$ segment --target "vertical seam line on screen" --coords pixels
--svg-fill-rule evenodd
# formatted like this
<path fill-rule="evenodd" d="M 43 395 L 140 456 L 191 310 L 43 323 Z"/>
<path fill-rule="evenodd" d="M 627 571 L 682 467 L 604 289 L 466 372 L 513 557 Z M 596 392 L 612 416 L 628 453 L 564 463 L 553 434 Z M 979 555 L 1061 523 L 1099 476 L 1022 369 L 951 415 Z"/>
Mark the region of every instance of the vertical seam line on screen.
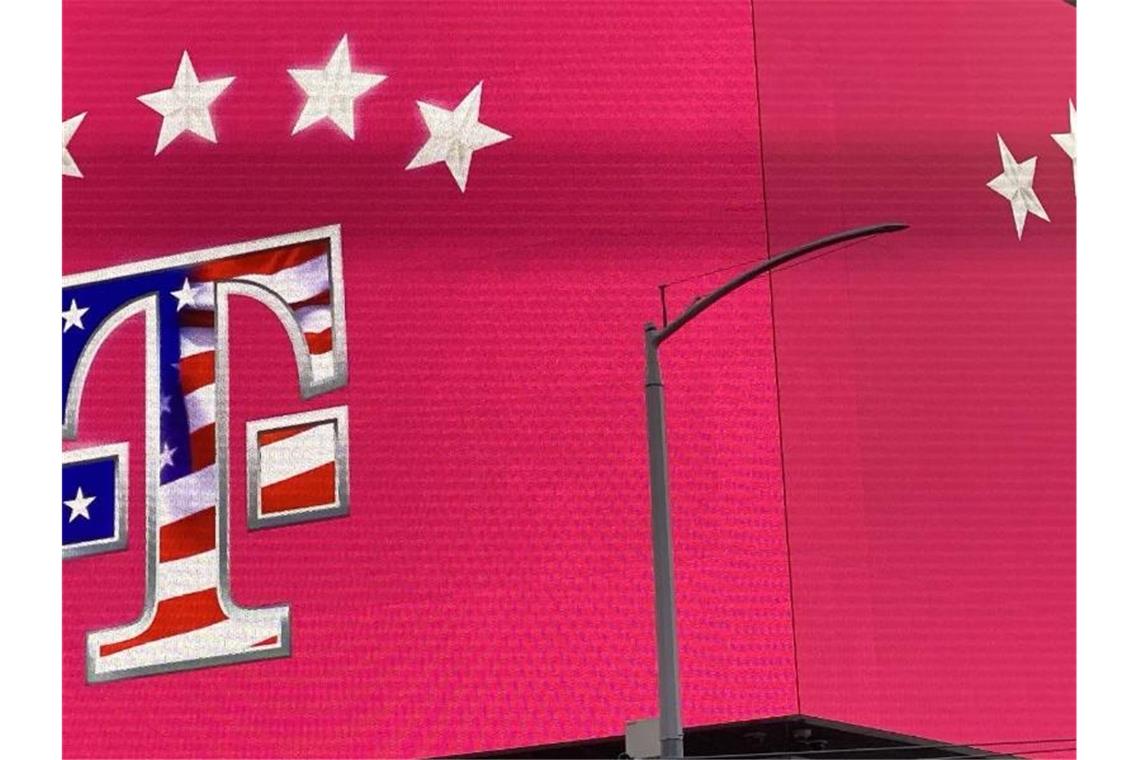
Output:
<path fill-rule="evenodd" d="M 768 283 L 774 378 L 777 413 L 778 441 L 780 456 L 781 488 L 783 502 L 785 543 L 787 562 L 790 622 L 792 636 L 795 695 L 797 713 L 802 713 L 802 707 L 795 608 L 787 482 L 782 413 L 782 398 L 780 386 L 776 325 L 775 294 L 773 281 L 774 273 L 770 272 L 767 277 Z M 765 166 L 758 43 L 755 0 L 750 0 L 751 25 L 753 49 L 761 191 L 764 227 L 765 254 L 769 258 L 772 254 Z"/>

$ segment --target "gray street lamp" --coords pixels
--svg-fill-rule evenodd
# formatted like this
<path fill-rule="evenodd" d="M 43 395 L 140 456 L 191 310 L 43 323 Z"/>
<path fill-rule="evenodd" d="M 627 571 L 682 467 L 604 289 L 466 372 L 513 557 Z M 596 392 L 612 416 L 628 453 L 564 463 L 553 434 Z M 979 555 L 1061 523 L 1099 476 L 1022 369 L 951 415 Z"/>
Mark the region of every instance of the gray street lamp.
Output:
<path fill-rule="evenodd" d="M 660 752 L 661 758 L 682 758 L 684 754 L 681 716 L 673 553 L 668 486 L 663 386 L 658 353 L 660 345 L 698 315 L 732 292 L 763 274 L 806 255 L 838 244 L 874 235 L 904 230 L 908 226 L 898 222 L 848 230 L 813 241 L 770 258 L 726 283 L 708 295 L 699 299 L 674 320 L 657 329 L 651 322 L 645 326 L 646 365 L 645 385 L 649 454 L 658 677 Z"/>

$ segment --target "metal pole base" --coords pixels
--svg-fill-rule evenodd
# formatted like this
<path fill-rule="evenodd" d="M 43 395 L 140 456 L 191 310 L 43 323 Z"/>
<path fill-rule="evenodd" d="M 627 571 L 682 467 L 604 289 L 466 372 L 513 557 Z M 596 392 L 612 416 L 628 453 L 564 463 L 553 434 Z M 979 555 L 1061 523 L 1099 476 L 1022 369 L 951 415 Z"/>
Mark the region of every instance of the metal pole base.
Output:
<path fill-rule="evenodd" d="M 661 758 L 683 758 L 684 754 L 682 737 L 661 739 Z"/>

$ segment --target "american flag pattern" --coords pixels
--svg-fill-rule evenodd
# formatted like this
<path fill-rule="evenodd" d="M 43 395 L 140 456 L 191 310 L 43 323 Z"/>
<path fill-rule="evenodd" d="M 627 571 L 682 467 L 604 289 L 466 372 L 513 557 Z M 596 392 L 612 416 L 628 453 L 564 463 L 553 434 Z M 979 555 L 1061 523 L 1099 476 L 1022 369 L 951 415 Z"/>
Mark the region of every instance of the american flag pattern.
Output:
<path fill-rule="evenodd" d="M 247 423 L 248 470 L 250 483 L 249 496 L 249 523 L 252 529 L 347 514 L 347 406 Z"/>
<path fill-rule="evenodd" d="M 219 503 L 226 463 L 218 458 L 218 441 L 225 439 L 224 357 L 227 314 L 223 289 L 261 299 L 276 312 L 292 335 L 303 394 L 311 396 L 345 382 L 343 319 L 337 319 L 339 256 L 334 256 L 335 234 L 307 239 L 303 233 L 299 240 L 232 255 L 207 255 L 205 260 L 151 270 L 110 277 L 98 272 L 80 277 L 94 282 L 64 288 L 64 301 L 77 300 L 102 324 L 132 304 L 156 302 L 158 426 L 149 467 L 157 470 L 157 494 L 150 501 L 147 611 L 135 625 L 95 632 L 88 639 L 89 676 L 94 680 L 198 665 L 204 661 L 246 659 L 248 653 L 287 654 L 287 609 L 243 610 L 228 599 L 225 548 L 228 526 L 224 504 Z M 288 507 L 336 504 L 337 485 L 334 458 L 336 434 L 345 430 L 331 423 L 264 433 L 270 466 L 259 469 L 273 478 L 259 504 L 280 511 Z M 83 372 L 75 369 L 89 364 L 105 331 L 94 327 L 65 337 L 65 434 L 74 433 Z M 301 478 L 280 477 L 291 469 Z"/>
<path fill-rule="evenodd" d="M 62 465 L 62 535 L 63 541 L 62 552 L 64 559 L 99 554 L 126 548 L 127 543 L 127 504 L 129 481 L 127 474 L 128 447 L 125 443 L 69 450 L 64 453 Z"/>

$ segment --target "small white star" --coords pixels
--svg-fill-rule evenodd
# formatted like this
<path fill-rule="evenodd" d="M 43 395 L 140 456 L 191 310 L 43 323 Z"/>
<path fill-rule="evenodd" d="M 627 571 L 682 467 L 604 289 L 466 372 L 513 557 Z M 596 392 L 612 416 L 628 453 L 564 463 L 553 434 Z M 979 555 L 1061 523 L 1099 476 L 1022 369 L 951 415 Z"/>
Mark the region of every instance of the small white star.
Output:
<path fill-rule="evenodd" d="M 88 508 L 95 498 L 85 496 L 81 487 L 79 487 L 75 497 L 71 500 L 66 500 L 62 503 L 71 510 L 68 521 L 69 523 L 80 517 L 90 520 Z"/>
<path fill-rule="evenodd" d="M 160 469 L 167 466 L 173 466 L 173 455 L 177 450 L 177 448 L 173 448 L 168 445 L 168 443 L 164 442 L 162 450 L 160 453 Z"/>
<path fill-rule="evenodd" d="M 160 413 L 170 413 L 171 411 L 170 402 L 172 397 L 163 393 L 160 398 Z"/>
<path fill-rule="evenodd" d="M 82 178 L 82 173 L 68 150 L 68 146 L 88 112 L 83 112 L 63 122 L 62 127 L 62 175 L 67 176 Z"/>
<path fill-rule="evenodd" d="M 186 306 L 193 306 L 197 292 L 197 288 L 191 286 L 189 282 L 188 278 L 184 278 L 184 283 L 179 290 L 169 292 L 178 300 L 176 311 L 180 311 Z"/>
<path fill-rule="evenodd" d="M 66 333 L 70 328 L 75 327 L 79 329 L 85 329 L 82 319 L 83 315 L 89 311 L 89 308 L 79 308 L 75 299 L 72 298 L 70 308 L 66 311 L 62 312 L 62 317 L 64 321 L 63 328 L 63 333 Z"/>
<path fill-rule="evenodd" d="M 453 112 L 421 101 L 416 102 L 431 136 L 405 169 L 409 170 L 440 162 L 445 162 L 460 190 L 465 191 L 472 155 L 477 150 L 508 140 L 511 136 L 478 122 L 481 101 L 482 81 L 467 94 Z"/>
<path fill-rule="evenodd" d="M 155 150 L 155 156 L 159 153 L 177 137 L 184 132 L 189 131 L 200 136 L 213 143 L 217 141 L 209 110 L 211 103 L 234 81 L 235 77 L 226 77 L 203 82 L 199 81 L 188 53 L 183 52 L 172 87 L 168 89 L 138 96 L 138 100 L 163 116 L 163 120 Z"/>
<path fill-rule="evenodd" d="M 353 109 L 355 99 L 387 78 L 385 75 L 355 72 L 351 69 L 348 36 L 344 35 L 323 69 L 289 69 L 288 73 L 306 93 L 308 97 L 304 107 L 293 129 L 293 135 L 327 117 L 350 138 L 354 140 L 354 120 Z"/>
<path fill-rule="evenodd" d="M 1076 173 L 1077 169 L 1076 152 L 1076 111 L 1071 100 L 1068 102 L 1069 110 L 1069 132 L 1065 133 L 1055 133 L 1050 136 L 1072 160 L 1072 164 L 1074 184 L 1074 193 L 1076 186 Z"/>
<path fill-rule="evenodd" d="M 1023 162 L 1017 162 L 999 134 L 997 138 L 1004 172 L 986 184 L 987 186 L 1010 201 L 1018 238 L 1021 239 L 1027 213 L 1031 213 L 1047 221 L 1051 221 L 1032 188 L 1035 171 L 1036 155 Z"/>

